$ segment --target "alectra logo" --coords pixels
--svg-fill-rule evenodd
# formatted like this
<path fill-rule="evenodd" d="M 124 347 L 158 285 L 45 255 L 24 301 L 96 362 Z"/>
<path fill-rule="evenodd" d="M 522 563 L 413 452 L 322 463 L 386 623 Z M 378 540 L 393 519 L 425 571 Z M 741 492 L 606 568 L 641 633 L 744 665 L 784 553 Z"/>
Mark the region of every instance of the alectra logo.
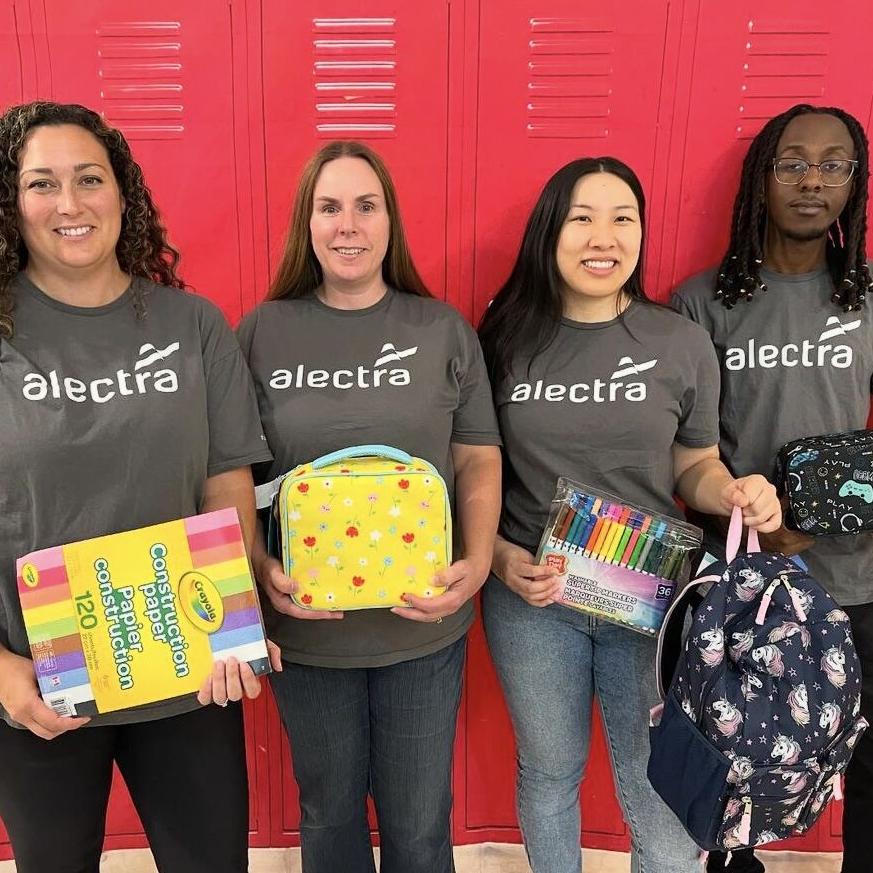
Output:
<path fill-rule="evenodd" d="M 637 402 L 644 401 L 648 395 L 645 381 L 634 379 L 657 365 L 657 358 L 636 364 L 631 357 L 622 357 L 619 361 L 616 369 L 607 380 L 597 378 L 590 382 L 579 382 L 569 385 L 554 383 L 546 384 L 543 379 L 532 383 L 523 382 L 516 385 L 511 391 L 510 402 L 520 402 L 544 400 L 548 402 L 561 402 L 565 400 L 575 403 L 583 403 L 589 401 L 596 403 L 624 401 Z"/>
<path fill-rule="evenodd" d="M 849 345 L 833 341 L 860 327 L 861 320 L 842 322 L 838 316 L 832 316 L 827 319 L 826 324 L 817 341 L 808 339 L 779 346 L 768 344 L 758 344 L 753 337 L 744 347 L 727 348 L 725 355 L 725 367 L 729 370 L 784 367 L 832 367 L 842 369 L 850 367 L 853 360 L 853 349 Z"/>
<path fill-rule="evenodd" d="M 354 368 L 344 368 L 331 371 L 320 369 L 307 369 L 304 364 L 298 364 L 295 369 L 278 369 L 273 371 L 269 383 L 270 388 L 281 390 L 292 388 L 302 388 L 317 389 L 332 387 L 345 390 L 355 387 L 365 389 L 383 387 L 387 385 L 398 387 L 406 386 L 411 383 L 411 375 L 409 370 L 400 366 L 391 366 L 415 355 L 418 350 L 418 346 L 398 350 L 393 343 L 388 342 L 383 344 L 372 365 L 361 364 Z"/>
<path fill-rule="evenodd" d="M 132 370 L 121 368 L 111 375 L 88 380 L 62 374 L 57 370 L 52 370 L 47 374 L 32 372 L 25 375 L 22 388 L 23 395 L 27 400 L 40 401 L 49 398 L 64 399 L 79 403 L 89 400 L 98 404 L 106 403 L 118 397 L 147 394 L 151 390 L 161 393 L 175 393 L 178 389 L 178 377 L 176 371 L 167 365 L 153 370 L 152 365 L 162 362 L 179 350 L 180 342 L 174 341 L 162 349 L 148 343 L 141 346 Z"/>

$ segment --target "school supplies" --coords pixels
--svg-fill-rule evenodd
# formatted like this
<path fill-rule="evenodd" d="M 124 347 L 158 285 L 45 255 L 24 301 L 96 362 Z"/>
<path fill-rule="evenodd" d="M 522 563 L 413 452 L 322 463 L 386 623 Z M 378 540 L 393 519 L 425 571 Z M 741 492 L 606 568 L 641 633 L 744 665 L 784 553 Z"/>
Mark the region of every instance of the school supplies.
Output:
<path fill-rule="evenodd" d="M 561 574 L 560 602 L 651 636 L 656 635 L 676 588 L 689 578 L 688 557 L 702 542 L 702 531 L 694 526 L 622 501 L 613 495 L 560 477 L 537 557 L 538 562 L 557 567 Z"/>
<path fill-rule="evenodd" d="M 403 593 L 436 598 L 445 590 L 433 584 L 435 574 L 451 562 L 452 524 L 447 488 L 436 467 L 399 449 L 378 445 L 364 445 L 341 450 L 302 465 L 257 490 L 259 509 L 272 504 L 270 523 L 274 530 L 277 522 L 284 570 L 299 586 L 292 598 L 299 607 L 317 610 L 346 610 L 407 606 Z"/>
<path fill-rule="evenodd" d="M 873 530 L 873 430 L 860 430 L 849 432 L 802 438 L 788 443 L 781 448 L 776 461 L 776 487 L 787 496 L 788 502 L 785 518 L 785 526 L 812 536 L 844 535 Z"/>
<path fill-rule="evenodd" d="M 45 702 L 61 715 L 95 716 L 196 693 L 212 669 L 213 662 L 232 656 L 249 663 L 256 675 L 270 672 L 261 616 L 236 510 L 228 508 L 189 518 L 36 551 L 17 559 L 18 591 L 40 691 Z"/>

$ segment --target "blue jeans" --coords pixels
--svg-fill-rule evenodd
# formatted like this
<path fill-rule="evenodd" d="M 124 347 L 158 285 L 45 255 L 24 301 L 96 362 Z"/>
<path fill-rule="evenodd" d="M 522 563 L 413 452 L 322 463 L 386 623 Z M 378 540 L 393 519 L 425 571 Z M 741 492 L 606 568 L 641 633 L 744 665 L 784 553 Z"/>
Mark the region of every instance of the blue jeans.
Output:
<path fill-rule="evenodd" d="M 674 816 L 652 789 L 645 774 L 649 752 L 648 724 L 649 708 L 657 702 L 654 668 L 655 640 L 558 604 L 540 608 L 530 606 L 492 575 L 483 592 L 483 616 L 488 642 L 512 716 L 518 751 L 517 802 L 519 819 L 529 862 L 534 873 L 577 873 L 581 872 L 579 786 L 587 761 L 593 698 L 597 693 L 607 738 L 613 771 L 623 812 L 632 834 L 632 873 L 700 873 L 699 850 Z"/>
<path fill-rule="evenodd" d="M 284 662 L 283 672 L 271 674 L 272 687 L 291 744 L 294 773 L 300 792 L 302 873 L 375 873 L 366 809 L 368 791 L 373 796 L 379 826 L 382 873 L 453 873 L 451 830 L 451 765 L 466 643 L 463 638 L 438 652 L 390 666 L 354 669 L 323 668 Z"/>

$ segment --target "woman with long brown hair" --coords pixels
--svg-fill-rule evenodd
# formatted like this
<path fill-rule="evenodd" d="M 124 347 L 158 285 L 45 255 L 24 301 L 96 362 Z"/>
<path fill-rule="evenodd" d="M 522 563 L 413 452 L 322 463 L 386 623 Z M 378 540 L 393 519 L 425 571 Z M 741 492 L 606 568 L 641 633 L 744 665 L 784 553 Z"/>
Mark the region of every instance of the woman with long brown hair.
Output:
<path fill-rule="evenodd" d="M 85 718 L 58 714 L 40 699 L 17 593 L 14 559 L 34 550 L 160 523 L 223 507 L 236 507 L 245 530 L 254 526 L 254 500 L 249 464 L 268 459 L 249 375 L 233 335 L 217 308 L 201 297 L 184 292 L 177 261 L 141 173 L 122 135 L 84 106 L 39 102 L 10 108 L 0 118 L 0 432 L 0 815 L 9 833 L 19 873 L 98 873 L 114 762 L 118 765 L 142 820 L 159 870 L 171 873 L 244 873 L 247 868 L 248 796 L 241 706 L 226 703 L 257 694 L 260 684 L 247 665 L 219 663 L 196 695 L 102 715 L 98 727 Z"/>
<path fill-rule="evenodd" d="M 302 172 L 284 254 L 267 300 L 242 322 L 238 333 L 254 376 L 264 429 L 275 457 L 268 479 L 329 452 L 360 444 L 388 444 L 434 464 L 453 493 L 461 544 L 455 561 L 434 580 L 446 592 L 431 599 L 406 595 L 408 606 L 337 613 L 300 609 L 289 596 L 298 585 L 267 552 L 259 532 L 254 553 L 255 571 L 266 597 L 265 617 L 271 636 L 281 646 L 284 668 L 272 684 L 291 744 L 295 776 L 300 790 L 302 855 L 304 873 L 374 873 L 365 800 L 372 793 L 379 823 L 382 873 L 448 873 L 453 870 L 450 827 L 451 761 L 467 631 L 474 615 L 470 600 L 488 575 L 499 506 L 500 454 L 490 390 L 476 334 L 453 308 L 430 297 L 408 253 L 393 184 L 383 163 L 373 151 L 359 143 L 339 142 L 324 146 Z M 379 361 L 391 357 L 390 377 Z"/>

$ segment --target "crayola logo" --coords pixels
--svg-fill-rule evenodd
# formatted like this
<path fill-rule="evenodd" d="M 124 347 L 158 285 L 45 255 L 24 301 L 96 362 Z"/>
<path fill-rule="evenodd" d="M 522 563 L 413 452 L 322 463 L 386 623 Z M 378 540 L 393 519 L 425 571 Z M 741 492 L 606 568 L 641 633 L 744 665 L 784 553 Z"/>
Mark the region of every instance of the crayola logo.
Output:
<path fill-rule="evenodd" d="M 39 583 L 39 572 L 35 565 L 29 563 L 23 564 L 21 575 L 26 586 L 30 588 L 35 588 Z"/>
<path fill-rule="evenodd" d="M 179 584 L 179 601 L 184 614 L 196 628 L 210 634 L 220 629 L 224 620 L 224 608 L 220 594 L 209 578 L 202 573 L 195 571 L 183 574 Z"/>

